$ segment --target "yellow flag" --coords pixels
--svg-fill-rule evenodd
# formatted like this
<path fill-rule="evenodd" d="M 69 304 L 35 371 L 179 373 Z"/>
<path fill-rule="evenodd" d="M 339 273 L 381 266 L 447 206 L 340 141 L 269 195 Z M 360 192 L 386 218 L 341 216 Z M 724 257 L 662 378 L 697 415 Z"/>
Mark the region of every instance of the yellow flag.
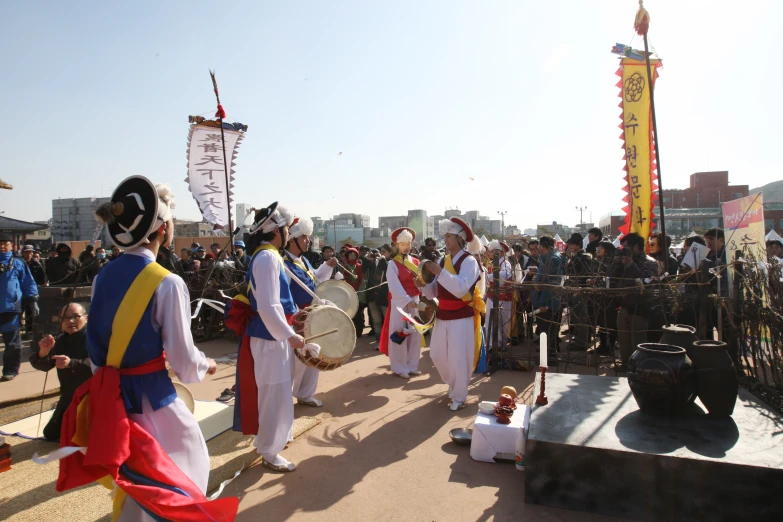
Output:
<path fill-rule="evenodd" d="M 617 74 L 622 78 L 617 84 L 620 89 L 621 106 L 623 110 L 621 125 L 626 175 L 624 190 L 626 194 L 623 200 L 627 204 L 623 209 L 626 213 L 625 223 L 621 229 L 623 233 L 637 233 L 646 240 L 649 238 L 654 216 L 653 209 L 657 196 L 657 170 L 653 142 L 650 91 L 645 62 L 625 57 Z M 657 77 L 657 69 L 660 64 L 660 60 L 651 60 L 653 83 Z"/>

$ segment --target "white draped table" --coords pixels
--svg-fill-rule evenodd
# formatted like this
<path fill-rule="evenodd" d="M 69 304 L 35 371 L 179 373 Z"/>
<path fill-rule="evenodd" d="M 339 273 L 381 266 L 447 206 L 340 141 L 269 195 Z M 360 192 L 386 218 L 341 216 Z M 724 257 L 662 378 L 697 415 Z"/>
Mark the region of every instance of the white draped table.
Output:
<path fill-rule="evenodd" d="M 510 460 L 515 460 L 516 442 L 521 428 L 525 428 L 525 442 L 530 424 L 530 407 L 526 405 L 518 405 L 517 409 L 512 416 L 510 424 L 499 424 L 494 415 L 489 415 L 479 412 L 474 420 L 470 456 L 475 460 L 483 462 L 495 462 L 494 458 Z"/>

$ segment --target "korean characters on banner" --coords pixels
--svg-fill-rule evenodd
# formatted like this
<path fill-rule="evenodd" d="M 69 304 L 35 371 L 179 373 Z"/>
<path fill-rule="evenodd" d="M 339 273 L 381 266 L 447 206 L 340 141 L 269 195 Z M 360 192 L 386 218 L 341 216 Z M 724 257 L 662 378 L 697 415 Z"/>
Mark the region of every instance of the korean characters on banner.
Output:
<path fill-rule="evenodd" d="M 239 145 L 244 136 L 243 132 L 224 128 L 225 148 L 225 157 L 220 128 L 207 125 L 196 124 L 191 125 L 188 142 L 188 175 L 186 182 L 203 215 L 204 219 L 218 229 L 229 229 L 229 214 L 232 210 L 234 171 L 234 167 Z M 226 181 L 224 156 L 228 162 L 228 188 Z"/>
<path fill-rule="evenodd" d="M 653 209 L 655 204 L 657 183 L 656 166 L 652 134 L 651 102 L 645 62 L 624 57 L 617 73 L 621 78 L 617 85 L 620 89 L 621 107 L 623 111 L 621 125 L 625 165 L 624 169 L 626 173 L 624 190 L 627 194 L 624 198 L 626 217 L 625 223 L 621 229 L 623 233 L 635 232 L 646 239 L 650 236 L 654 217 Z M 660 64 L 659 60 L 650 60 L 653 71 L 653 79 L 657 78 L 657 69 Z"/>
<path fill-rule="evenodd" d="M 741 252 L 741 257 L 748 257 L 749 253 L 757 260 L 766 260 L 765 225 L 762 194 L 758 193 L 746 197 L 723 203 L 722 208 L 725 240 L 726 260 L 729 265 L 736 259 L 736 252 Z M 733 288 L 732 284 L 734 268 L 730 267 L 728 271 L 729 283 L 729 289 Z"/>

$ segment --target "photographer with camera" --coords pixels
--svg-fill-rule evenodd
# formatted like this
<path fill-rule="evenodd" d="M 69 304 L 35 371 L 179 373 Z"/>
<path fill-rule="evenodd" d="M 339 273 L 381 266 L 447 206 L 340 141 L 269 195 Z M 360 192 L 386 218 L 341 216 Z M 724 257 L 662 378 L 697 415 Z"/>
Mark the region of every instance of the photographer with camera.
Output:
<path fill-rule="evenodd" d="M 5 347 L 3 357 L 2 382 L 13 380 L 18 373 L 21 361 L 21 336 L 20 332 L 22 307 L 22 297 L 29 298 L 29 309 L 32 317 L 37 317 L 39 313 L 38 304 L 38 288 L 26 263 L 21 259 L 13 256 L 13 245 L 11 236 L 4 234 L 0 234 L 0 329 Z"/>

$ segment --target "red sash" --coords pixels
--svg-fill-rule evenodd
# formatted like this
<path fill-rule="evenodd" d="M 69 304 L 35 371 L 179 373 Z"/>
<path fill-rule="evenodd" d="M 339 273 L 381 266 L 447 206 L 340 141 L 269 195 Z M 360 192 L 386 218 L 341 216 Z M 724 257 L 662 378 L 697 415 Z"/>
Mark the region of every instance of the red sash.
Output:
<path fill-rule="evenodd" d="M 474 312 L 470 305 L 473 301 L 465 301 L 460 297 L 455 296 L 438 283 L 437 284 L 439 304 L 436 318 L 440 320 L 453 320 L 465 318 L 474 316 Z M 467 253 L 453 264 L 455 270 L 459 275 L 463 261 L 468 257 Z M 473 295 L 473 291 L 478 280 L 469 289 L 470 295 Z M 445 257 L 439 263 L 442 269 L 444 266 Z"/>
<path fill-rule="evenodd" d="M 60 460 L 60 471 L 55 489 L 61 492 L 88 484 L 108 476 L 126 493 L 143 507 L 158 516 L 166 519 L 193 522 L 204 520 L 208 517 L 217 521 L 233 521 L 238 508 L 238 499 L 232 497 L 209 501 L 188 476 L 184 474 L 150 434 L 128 418 L 120 387 L 120 375 L 142 375 L 165 369 L 165 358 L 161 356 L 138 367 L 119 370 L 108 366 L 102 367 L 75 391 L 72 402 L 65 413 L 61 430 L 61 447 L 87 445 L 86 455 L 78 452 Z M 165 488 L 138 484 L 121 473 L 121 465 L 154 482 L 178 488 L 184 495 Z M 72 440 L 79 432 L 86 433 L 89 440 L 76 443 Z M 79 415 L 84 398 L 90 400 L 87 415 Z"/>
<path fill-rule="evenodd" d="M 421 295 L 421 293 L 415 282 L 415 276 L 409 268 L 395 259 L 398 270 L 398 278 L 407 295 L 413 297 Z M 389 327 L 391 308 L 392 295 L 389 291 L 388 300 L 390 305 L 387 309 L 379 343 L 379 351 L 388 356 L 388 351 L 389 341 L 391 333 Z M 412 258 L 412 262 L 418 266 L 420 261 L 416 258 Z"/>

